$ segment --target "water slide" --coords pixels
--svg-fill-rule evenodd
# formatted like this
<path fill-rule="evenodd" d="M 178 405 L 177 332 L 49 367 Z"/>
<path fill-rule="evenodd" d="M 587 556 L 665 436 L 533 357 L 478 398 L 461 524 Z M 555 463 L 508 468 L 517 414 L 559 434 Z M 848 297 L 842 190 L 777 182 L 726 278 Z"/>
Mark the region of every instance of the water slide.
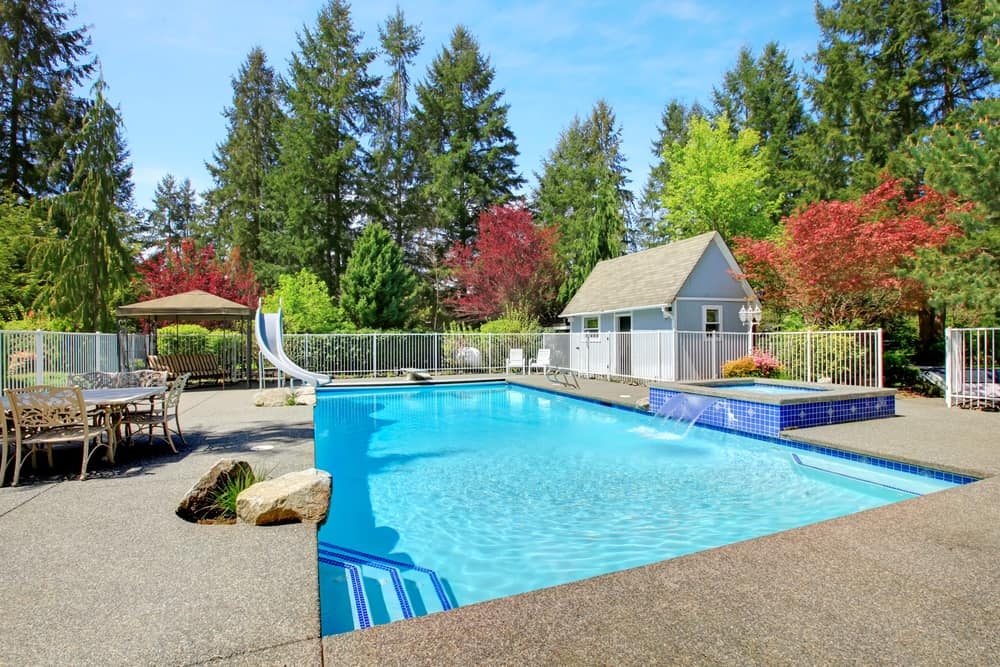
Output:
<path fill-rule="evenodd" d="M 315 386 L 329 383 L 332 379 L 326 375 L 311 372 L 300 367 L 290 360 L 285 353 L 282 345 L 283 327 L 282 310 L 280 306 L 277 313 L 265 314 L 262 310 L 262 305 L 259 301 L 256 313 L 256 323 L 255 330 L 257 343 L 260 351 L 269 362 L 284 374 L 308 384 Z"/>

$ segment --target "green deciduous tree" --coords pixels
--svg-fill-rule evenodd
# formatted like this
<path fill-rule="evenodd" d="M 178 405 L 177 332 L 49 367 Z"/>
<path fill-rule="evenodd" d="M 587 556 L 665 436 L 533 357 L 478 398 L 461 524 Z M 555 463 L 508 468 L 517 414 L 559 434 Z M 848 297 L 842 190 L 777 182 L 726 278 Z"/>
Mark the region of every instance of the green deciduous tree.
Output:
<path fill-rule="evenodd" d="M 682 147 L 687 141 L 689 125 L 692 119 L 705 117 L 705 113 L 699 104 L 695 103 L 688 107 L 674 98 L 665 106 L 657 131 L 657 137 L 651 142 L 651 150 L 654 157 L 647 180 L 642 192 L 631 238 L 634 249 L 643 249 L 661 244 L 667 240 L 661 236 L 661 223 L 666 212 L 662 206 L 664 190 L 669 179 L 669 162 L 665 157 L 673 147 Z"/>
<path fill-rule="evenodd" d="M 373 215 L 391 232 L 397 244 L 411 255 L 415 251 L 412 237 L 420 221 L 422 209 L 417 180 L 417 158 L 413 136 L 411 106 L 408 100 L 411 85 L 409 69 L 424 42 L 418 27 L 408 24 L 402 11 L 398 8 L 379 31 L 380 40 L 390 71 L 383 84 L 377 118 L 374 129 L 372 163 L 372 186 L 369 197 Z"/>
<path fill-rule="evenodd" d="M 610 106 L 600 99 L 584 122 L 575 117 L 569 127 L 562 133 L 556 146 L 543 162 L 543 172 L 537 176 L 539 185 L 534 195 L 534 206 L 538 213 L 537 219 L 547 227 L 555 227 L 559 230 L 557 248 L 563 273 L 559 294 L 560 300 L 568 300 L 577 289 L 598 261 L 618 256 L 625 250 L 627 221 L 632 202 L 624 156 L 621 150 L 621 129 Z"/>
<path fill-rule="evenodd" d="M 341 331 L 350 326 L 344 319 L 343 314 L 334 304 L 325 283 L 307 269 L 301 269 L 298 273 L 279 275 L 277 281 L 277 286 L 264 300 L 264 307 L 273 312 L 283 305 L 285 329 L 290 333 L 324 333 Z"/>
<path fill-rule="evenodd" d="M 74 90 L 93 70 L 93 61 L 85 61 L 90 43 L 85 28 L 67 28 L 75 13 L 58 0 L 18 0 L 0 2 L 0 188 L 24 197 L 61 191 L 69 178 L 71 154 L 64 146 L 71 134 L 77 130 L 85 109 L 85 102 L 75 96 Z"/>
<path fill-rule="evenodd" d="M 354 324 L 362 328 L 392 329 L 405 327 L 410 319 L 412 302 L 416 281 L 412 273 L 404 263 L 401 249 L 396 245 L 388 231 L 375 221 L 367 226 L 357 240 L 341 282 L 340 305 Z"/>
<path fill-rule="evenodd" d="M 431 210 L 429 223 L 439 255 L 455 241 L 465 242 L 474 237 L 479 214 L 491 205 L 506 203 L 523 180 L 516 172 L 515 158 L 518 154 L 514 135 L 508 125 L 507 115 L 508 105 L 501 103 L 502 91 L 492 90 L 494 71 L 487 58 L 480 51 L 478 44 L 465 27 L 457 26 L 449 43 L 430 64 L 426 79 L 415 87 L 419 105 L 414 114 L 416 136 L 420 150 L 420 177 L 423 183 L 423 195 Z"/>
<path fill-rule="evenodd" d="M 667 155 L 670 176 L 663 195 L 663 205 L 667 212 L 660 234 L 671 241 L 713 230 L 718 231 L 727 239 L 737 236 L 764 237 L 774 228 L 773 218 L 780 202 L 770 198 L 767 186 L 767 167 L 763 155 L 756 151 L 761 139 L 756 131 L 744 128 L 733 138 L 729 121 L 724 116 L 715 120 L 715 127 L 706 119 L 695 119 L 690 124 L 688 142 L 684 145 L 671 147 Z"/>
<path fill-rule="evenodd" d="M 983 0 L 914 0 L 887 2 L 883 0 L 839 0 L 828 7 L 818 3 L 816 13 L 822 37 L 814 58 L 817 75 L 810 83 L 810 96 L 820 119 L 810 145 L 803 150 L 803 155 L 812 159 L 813 182 L 809 186 L 814 196 L 857 195 L 873 186 L 892 155 L 908 136 L 931 123 L 940 121 L 954 110 L 987 95 L 995 82 L 982 58 L 986 33 L 995 18 L 990 18 Z"/>
<path fill-rule="evenodd" d="M 747 46 L 740 50 L 735 66 L 725 74 L 722 86 L 713 89 L 715 115 L 729 117 L 734 135 L 744 129 L 753 129 L 759 134 L 761 142 L 760 150 L 766 163 L 769 176 L 769 198 L 781 201 L 778 215 L 789 215 L 802 189 L 802 169 L 796 148 L 800 137 L 810 128 L 811 120 L 807 114 L 799 92 L 799 80 L 786 53 L 774 42 L 769 42 L 763 48 L 759 56 L 755 58 Z"/>
<path fill-rule="evenodd" d="M 216 148 L 212 162 L 206 165 L 216 184 L 205 196 L 215 218 L 216 235 L 225 247 L 240 247 L 242 260 L 253 264 L 262 281 L 267 279 L 268 257 L 262 252 L 261 235 L 266 226 L 265 180 L 278 161 L 277 133 L 283 118 L 278 91 L 278 81 L 273 69 L 268 66 L 265 53 L 260 47 L 254 47 L 232 80 L 233 94 L 232 105 L 222 112 L 227 121 L 227 137 Z"/>
<path fill-rule="evenodd" d="M 126 213 L 118 203 L 122 188 L 118 175 L 122 173 L 121 158 L 125 152 L 119 113 L 105 100 L 103 80 L 94 85 L 94 96 L 81 130 L 67 148 L 75 154 L 75 168 L 68 192 L 54 200 L 50 208 L 50 218 L 58 215 L 68 221 L 68 234 L 63 238 L 53 239 L 38 246 L 40 264 L 44 273 L 44 287 L 38 299 L 39 305 L 56 315 L 70 318 L 84 330 L 112 330 L 114 325 L 111 307 L 128 287 L 134 268 L 131 256 L 122 239 L 120 230 L 127 224 Z"/>
<path fill-rule="evenodd" d="M 317 274 L 336 293 L 350 253 L 354 226 L 364 217 L 366 206 L 365 196 L 369 178 L 364 136 L 374 117 L 378 79 L 369 74 L 368 67 L 375 57 L 374 52 L 361 47 L 361 35 L 353 30 L 348 4 L 342 0 L 332 0 L 319 12 L 314 29 L 304 29 L 298 37 L 298 52 L 292 56 L 288 81 L 284 91 L 288 114 L 279 136 L 279 163 L 268 177 L 268 199 L 276 224 L 268 233 L 264 247 L 286 271 L 305 266 Z"/>

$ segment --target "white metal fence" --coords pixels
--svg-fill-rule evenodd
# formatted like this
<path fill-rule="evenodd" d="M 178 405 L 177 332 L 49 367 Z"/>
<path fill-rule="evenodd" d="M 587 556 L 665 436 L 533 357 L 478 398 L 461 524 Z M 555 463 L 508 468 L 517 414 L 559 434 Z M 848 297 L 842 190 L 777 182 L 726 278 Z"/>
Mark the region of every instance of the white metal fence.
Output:
<path fill-rule="evenodd" d="M 303 368 L 341 378 L 397 375 L 404 368 L 421 368 L 437 374 L 504 372 L 512 349 L 521 349 L 526 360 L 537 359 L 540 348 L 550 349 L 551 365 L 594 377 L 676 381 L 719 378 L 724 363 L 746 355 L 754 348 L 770 353 L 782 366 L 789 379 L 869 386 L 882 386 L 882 330 L 858 331 L 788 332 L 759 334 L 652 331 L 621 333 L 537 333 L 515 334 L 437 333 L 299 334 L 284 336 L 287 355 Z M 0 384 L 4 388 L 43 383 L 64 384 L 67 374 L 96 370 L 118 371 L 143 365 L 152 341 L 142 335 L 86 334 L 0 330 Z M 157 338 L 158 353 L 203 352 L 213 353 L 231 378 L 247 378 L 263 371 L 255 347 L 247 359 L 245 338 L 240 334 L 172 334 L 162 331 Z"/>
<path fill-rule="evenodd" d="M 946 367 L 945 371 L 946 387 L 945 397 L 948 407 L 960 404 L 974 407 L 991 407 L 1000 405 L 1000 363 L 998 363 L 998 342 L 1000 342 L 1000 328 L 951 328 L 946 330 Z"/>
<path fill-rule="evenodd" d="M 128 369 L 137 360 L 147 358 L 146 336 L 134 334 L 126 335 L 120 340 L 118 334 L 96 333 L 71 333 L 36 331 L 12 331 L 0 330 L 0 385 L 3 389 L 16 388 L 40 384 L 66 385 L 68 374 L 95 371 L 110 371 L 115 372 Z"/>

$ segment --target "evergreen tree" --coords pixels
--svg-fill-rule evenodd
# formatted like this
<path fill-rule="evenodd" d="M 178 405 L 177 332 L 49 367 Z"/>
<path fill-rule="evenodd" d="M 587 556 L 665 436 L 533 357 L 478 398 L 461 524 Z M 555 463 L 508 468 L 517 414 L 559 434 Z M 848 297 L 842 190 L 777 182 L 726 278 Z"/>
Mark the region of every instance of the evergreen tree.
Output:
<path fill-rule="evenodd" d="M 697 102 L 688 107 L 676 99 L 672 99 L 665 107 L 657 131 L 657 138 L 652 141 L 651 148 L 654 160 L 640 199 L 636 223 L 632 233 L 632 245 L 635 250 L 653 247 L 663 243 L 667 240 L 661 236 L 660 224 L 666 213 L 662 207 L 663 193 L 669 179 L 669 161 L 664 157 L 673 146 L 682 147 L 687 142 L 688 128 L 693 119 L 705 117 L 705 112 Z"/>
<path fill-rule="evenodd" d="M 621 150 L 621 128 L 617 124 L 613 111 L 604 100 L 599 100 L 585 122 L 575 118 L 543 164 L 543 173 L 536 176 L 539 183 L 534 199 L 539 221 L 546 226 L 559 228 L 557 249 L 564 274 L 559 293 L 563 302 L 571 297 L 598 261 L 618 256 L 624 251 L 626 242 L 626 223 L 632 202 L 624 156 Z"/>
<path fill-rule="evenodd" d="M 774 42 L 768 42 L 756 60 L 748 47 L 740 50 L 735 67 L 725 74 L 722 86 L 713 90 L 715 115 L 730 118 L 734 135 L 744 129 L 753 129 L 760 135 L 761 147 L 769 174 L 769 198 L 782 201 L 777 213 L 782 216 L 790 214 L 801 189 L 802 175 L 796 150 L 799 137 L 808 130 L 810 121 L 799 93 L 799 82 L 786 53 Z"/>
<path fill-rule="evenodd" d="M 154 190 L 153 207 L 146 212 L 145 222 L 138 231 L 138 241 L 144 249 L 179 245 L 182 239 L 190 237 L 197 226 L 201 215 L 201 205 L 189 178 L 179 183 L 172 174 L 168 174 L 163 177 Z"/>
<path fill-rule="evenodd" d="M 279 134 L 279 162 L 268 178 L 269 206 L 278 224 L 268 232 L 264 246 L 265 252 L 272 253 L 277 263 L 290 272 L 304 266 L 320 276 L 335 293 L 350 254 L 353 226 L 364 217 L 366 203 L 364 196 L 369 177 L 366 168 L 367 157 L 363 138 L 374 117 L 378 79 L 369 75 L 368 67 L 375 57 L 374 51 L 360 48 L 361 35 L 353 31 L 348 4 L 342 0 L 333 0 L 319 12 L 314 30 L 305 29 L 298 37 L 298 52 L 293 55 L 290 65 L 290 78 L 284 89 L 289 114 Z"/>
<path fill-rule="evenodd" d="M 74 10 L 66 10 L 61 0 L 12 0 L 0 2 L 0 163 L 0 188 L 24 197 L 47 194 L 63 189 L 70 175 L 60 165 L 60 155 L 65 162 L 70 156 L 63 146 L 77 128 L 86 109 L 86 103 L 74 96 L 74 90 L 93 70 L 93 61 L 80 62 L 87 56 L 90 41 L 85 28 L 68 28 L 67 24 L 75 15 Z"/>
<path fill-rule="evenodd" d="M 714 128 L 706 119 L 696 119 L 690 124 L 688 140 L 684 146 L 672 145 L 667 155 L 670 177 L 663 195 L 663 206 L 668 212 L 661 228 L 662 237 L 672 240 L 682 239 L 712 230 L 717 231 L 728 240 L 736 236 L 764 237 L 774 228 L 774 213 L 780 202 L 770 198 L 766 185 L 767 167 L 763 155 L 756 151 L 761 139 L 755 130 L 745 128 L 733 138 L 728 118 L 719 117 Z"/>
<path fill-rule="evenodd" d="M 391 70 L 382 87 L 378 118 L 375 128 L 373 157 L 373 186 L 370 197 L 374 216 L 390 230 L 396 243 L 410 253 L 414 252 L 412 235 L 420 220 L 420 199 L 417 191 L 415 150 L 410 106 L 408 96 L 411 87 L 409 69 L 424 42 L 418 27 L 406 23 L 403 12 L 398 8 L 379 31 L 381 45 Z"/>
<path fill-rule="evenodd" d="M 264 186 L 267 176 L 277 163 L 278 157 L 277 133 L 283 117 L 279 102 L 278 83 L 274 70 L 268 66 L 265 53 L 260 47 L 254 47 L 232 80 L 233 103 L 222 112 L 227 120 L 227 137 L 216 148 L 212 162 L 206 165 L 216 185 L 205 196 L 216 220 L 217 235 L 225 246 L 240 248 L 242 259 L 254 265 L 259 277 L 266 280 L 267 262 L 261 246 L 261 235 L 266 226 Z"/>
<path fill-rule="evenodd" d="M 39 305 L 56 315 L 70 318 L 83 330 L 113 330 L 114 322 L 111 308 L 127 288 L 134 269 L 132 259 L 119 231 L 126 222 L 126 213 L 118 203 L 122 186 L 114 174 L 121 173 L 121 157 L 125 152 L 119 113 L 104 98 L 104 81 L 100 80 L 94 85 L 94 97 L 81 129 L 67 149 L 76 155 L 74 171 L 68 192 L 54 200 L 50 210 L 69 221 L 67 237 L 47 241 L 38 247 L 46 284 L 39 298 Z"/>
<path fill-rule="evenodd" d="M 985 37 L 992 21 L 982 0 L 910 0 L 906 2 L 886 2 L 882 0 L 840 0 L 828 7 L 817 4 L 816 14 L 822 37 L 814 59 L 818 76 L 810 81 L 810 97 L 821 119 L 802 155 L 812 157 L 813 182 L 809 185 L 812 196 L 856 195 L 872 187 L 893 153 L 908 136 L 930 124 L 938 122 L 955 109 L 988 95 L 995 82 L 982 59 Z"/>
<path fill-rule="evenodd" d="M 0 194 L 0 321 L 18 319 L 24 316 L 29 309 L 37 291 L 37 280 L 29 261 L 30 239 L 38 239 L 43 232 L 43 222 L 35 213 L 35 208 L 10 193 Z"/>
<path fill-rule="evenodd" d="M 395 329 L 405 327 L 409 321 L 412 299 L 416 285 L 414 276 L 404 263 L 402 252 L 389 233 L 376 221 L 367 226 L 357 240 L 341 281 L 340 305 L 354 324 L 361 328 Z"/>
<path fill-rule="evenodd" d="M 454 29 L 450 42 L 431 63 L 425 80 L 415 87 L 419 104 L 414 114 L 415 130 L 421 154 L 420 177 L 423 183 L 423 195 L 431 209 L 430 226 L 439 255 L 455 241 L 466 242 L 475 235 L 478 216 L 491 205 L 506 203 L 523 180 L 516 172 L 515 158 L 518 154 L 514 135 L 508 125 L 507 117 L 508 105 L 501 103 L 502 91 L 491 91 L 495 72 L 470 33 L 462 25 Z"/>

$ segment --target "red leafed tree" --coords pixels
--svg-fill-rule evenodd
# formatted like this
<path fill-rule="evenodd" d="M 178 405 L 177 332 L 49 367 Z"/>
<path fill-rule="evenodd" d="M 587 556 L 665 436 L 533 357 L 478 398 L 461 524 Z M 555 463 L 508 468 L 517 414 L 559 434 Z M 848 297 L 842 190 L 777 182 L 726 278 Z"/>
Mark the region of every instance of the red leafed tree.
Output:
<path fill-rule="evenodd" d="M 449 250 L 446 261 L 457 285 L 457 292 L 447 301 L 459 317 L 481 321 L 496 318 L 512 307 L 538 319 L 548 314 L 556 296 L 558 283 L 555 254 L 556 230 L 535 225 L 530 212 L 524 208 L 513 206 L 494 206 L 480 215 L 477 239 L 471 245 L 457 243 Z"/>
<path fill-rule="evenodd" d="M 178 247 L 168 247 L 140 264 L 138 270 L 145 292 L 149 298 L 157 298 L 195 290 L 201 290 L 255 308 L 260 291 L 251 266 L 242 267 L 238 249 L 234 250 L 226 260 L 220 259 L 211 243 L 200 247 L 192 239 L 184 239 Z"/>
<path fill-rule="evenodd" d="M 856 201 L 827 201 L 814 203 L 800 213 L 786 219 L 782 236 L 777 241 L 737 238 L 735 250 L 747 278 L 764 293 L 764 302 L 777 310 L 797 310 L 811 323 L 819 326 L 842 325 L 879 325 L 903 313 L 912 313 L 927 302 L 921 283 L 904 275 L 902 269 L 918 248 L 939 246 L 959 231 L 950 221 L 951 215 L 962 208 L 953 198 L 944 196 L 929 188 L 918 189 L 915 194 L 908 193 L 902 180 L 885 176 L 880 185 Z"/>

